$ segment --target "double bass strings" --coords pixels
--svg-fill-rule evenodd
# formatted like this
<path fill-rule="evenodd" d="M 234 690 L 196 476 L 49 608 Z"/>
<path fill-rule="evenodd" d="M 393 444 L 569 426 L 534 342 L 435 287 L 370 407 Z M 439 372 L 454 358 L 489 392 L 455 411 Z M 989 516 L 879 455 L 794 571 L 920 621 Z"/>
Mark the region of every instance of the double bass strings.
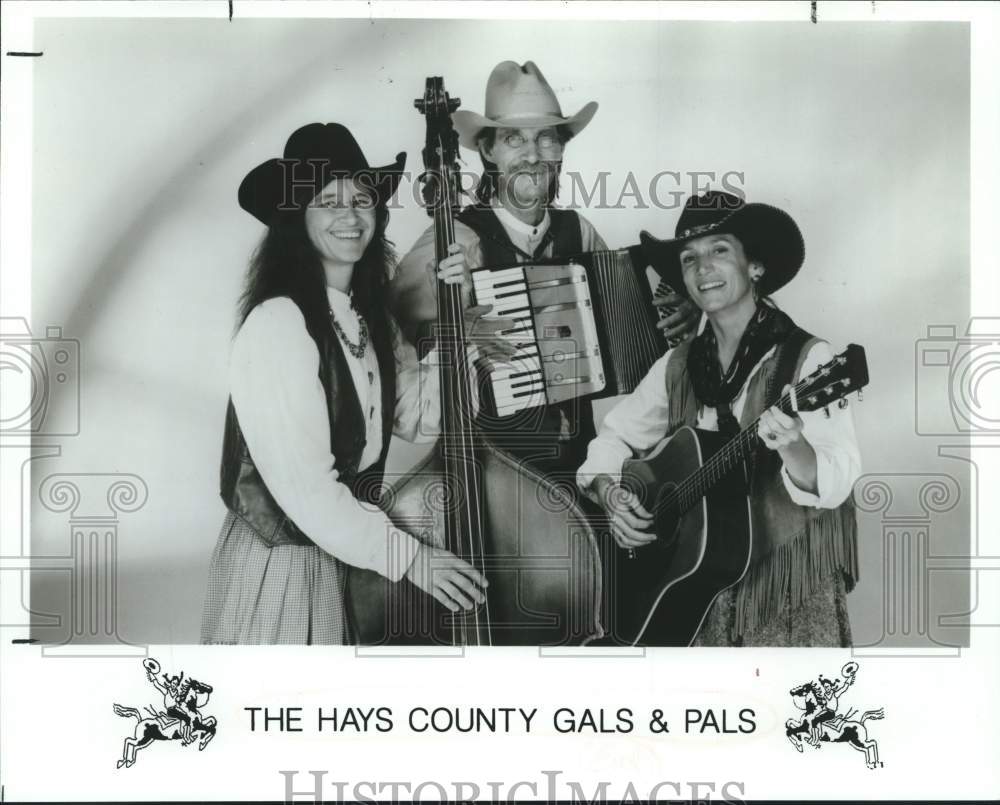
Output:
<path fill-rule="evenodd" d="M 474 567 L 483 572 L 485 550 L 481 522 L 482 504 L 475 471 L 471 465 L 476 461 L 475 446 L 471 443 L 472 431 L 472 412 L 467 363 L 461 285 L 451 286 L 445 285 L 444 292 L 449 321 L 444 324 L 449 332 L 450 361 L 456 372 L 455 382 L 449 384 L 453 395 L 452 410 L 458 418 L 457 427 L 461 458 L 458 462 L 464 491 L 461 513 L 465 519 L 455 538 L 459 544 L 453 547 L 467 548 L 467 552 L 460 549 L 460 556 L 464 553 Z M 439 177 L 442 194 L 435 212 L 439 257 L 448 255 L 448 246 L 454 242 L 454 224 L 451 213 L 451 176 L 447 165 L 442 158 Z M 470 642 L 468 631 L 469 616 L 452 617 L 452 642 L 456 642 L 457 621 L 461 620 L 461 643 L 467 646 Z M 446 478 L 452 479 L 457 473 L 447 471 L 450 464 L 454 470 L 455 459 L 448 447 L 448 439 L 455 434 L 445 433 L 445 456 Z M 473 609 L 471 617 L 475 624 L 477 644 L 481 635 L 479 606 Z M 488 601 L 488 596 L 483 611 L 486 627 L 487 640 L 491 639 L 491 628 Z M 439 155 L 448 153 L 439 137 Z M 467 546 L 462 543 L 469 534 Z"/>

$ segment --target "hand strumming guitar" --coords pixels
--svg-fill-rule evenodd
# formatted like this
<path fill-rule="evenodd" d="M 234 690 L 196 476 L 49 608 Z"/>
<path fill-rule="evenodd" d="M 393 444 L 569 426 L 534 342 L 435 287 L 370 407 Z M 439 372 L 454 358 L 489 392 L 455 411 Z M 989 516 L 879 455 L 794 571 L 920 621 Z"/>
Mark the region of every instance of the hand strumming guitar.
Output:
<path fill-rule="evenodd" d="M 648 544 L 656 539 L 656 534 L 652 532 L 653 515 L 645 509 L 635 495 L 608 475 L 597 475 L 592 484 L 592 488 L 599 502 L 608 514 L 614 539 L 620 547 L 630 549 Z"/>

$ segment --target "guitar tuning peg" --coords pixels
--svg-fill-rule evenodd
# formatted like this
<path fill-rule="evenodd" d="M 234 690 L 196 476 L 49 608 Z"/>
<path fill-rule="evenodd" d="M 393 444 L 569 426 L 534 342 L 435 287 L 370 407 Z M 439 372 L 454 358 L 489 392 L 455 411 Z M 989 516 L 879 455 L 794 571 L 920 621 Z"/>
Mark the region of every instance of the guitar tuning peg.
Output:
<path fill-rule="evenodd" d="M 825 418 L 829 419 L 830 418 L 830 414 L 828 406 L 824 406 L 823 410 Z"/>
<path fill-rule="evenodd" d="M 848 400 L 845 398 L 841 398 L 838 402 L 837 404 L 839 409 L 844 409 L 846 408 L 848 404 Z"/>
<path fill-rule="evenodd" d="M 859 401 L 863 401 L 863 394 L 862 390 L 859 389 L 858 392 L 858 399 Z"/>

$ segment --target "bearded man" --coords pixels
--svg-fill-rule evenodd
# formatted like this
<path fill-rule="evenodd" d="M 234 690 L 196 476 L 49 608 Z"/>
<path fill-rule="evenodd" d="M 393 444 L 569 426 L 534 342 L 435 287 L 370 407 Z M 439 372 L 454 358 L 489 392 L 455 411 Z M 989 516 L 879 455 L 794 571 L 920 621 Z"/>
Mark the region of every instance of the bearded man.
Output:
<path fill-rule="evenodd" d="M 461 109 L 451 115 L 461 146 L 479 152 L 484 168 L 472 203 L 457 216 L 452 254 L 435 268 L 435 238 L 431 226 L 402 260 L 391 285 L 390 304 L 408 339 L 424 350 L 430 345 L 430 326 L 437 317 L 436 273 L 458 264 L 466 268 L 466 281 L 463 285 L 467 307 L 471 296 L 471 267 L 502 265 L 608 249 L 591 222 L 575 211 L 554 206 L 566 145 L 590 123 L 599 105 L 592 101 L 572 116 L 564 116 L 554 91 L 533 62 L 504 61 L 495 67 L 487 82 L 484 115 Z M 586 458 L 587 444 L 596 436 L 590 400 L 573 399 L 566 402 L 524 410 L 506 417 L 479 417 L 478 424 L 494 442 L 543 473 L 571 476 Z M 512 347 L 500 332 L 511 327 L 510 319 L 480 318 L 475 324 L 480 350 L 493 360 L 511 356 Z M 697 326 L 698 312 L 675 293 L 656 298 L 656 304 L 677 309 L 659 324 L 669 338 L 688 334 Z M 471 313 L 479 317 L 489 308 L 472 308 Z"/>

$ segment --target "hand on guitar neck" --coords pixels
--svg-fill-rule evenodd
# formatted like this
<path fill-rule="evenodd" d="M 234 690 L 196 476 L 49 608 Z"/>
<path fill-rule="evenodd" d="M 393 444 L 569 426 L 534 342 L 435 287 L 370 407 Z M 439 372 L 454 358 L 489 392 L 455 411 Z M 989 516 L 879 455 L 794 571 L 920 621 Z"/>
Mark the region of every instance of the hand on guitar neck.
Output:
<path fill-rule="evenodd" d="M 772 406 L 759 417 L 758 433 L 763 444 L 769 449 L 778 453 L 789 476 L 795 485 L 804 491 L 815 495 L 817 491 L 817 462 L 815 449 L 803 436 L 803 423 L 800 417 L 783 412 L 776 406 Z M 782 391 L 782 396 L 787 395 L 791 387 L 786 385 Z"/>
<path fill-rule="evenodd" d="M 653 531 L 653 515 L 644 508 L 636 495 L 607 475 L 599 475 L 593 480 L 592 487 L 600 504 L 607 512 L 615 541 L 622 548 L 631 549 L 648 544 L 658 538 Z"/>

